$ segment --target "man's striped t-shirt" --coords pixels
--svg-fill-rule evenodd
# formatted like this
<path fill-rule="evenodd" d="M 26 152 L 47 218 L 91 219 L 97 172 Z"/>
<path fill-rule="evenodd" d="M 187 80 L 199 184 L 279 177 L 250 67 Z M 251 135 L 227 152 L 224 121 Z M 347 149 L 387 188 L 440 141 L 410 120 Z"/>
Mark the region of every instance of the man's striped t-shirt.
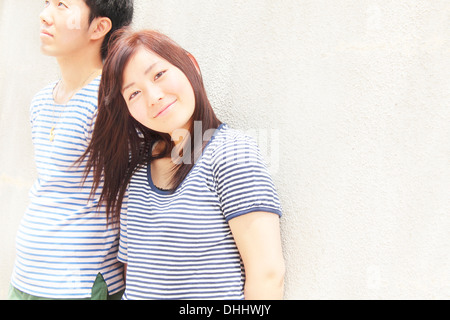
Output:
<path fill-rule="evenodd" d="M 255 141 L 236 130 L 231 129 L 226 125 L 221 125 L 190 172 L 174 193 L 160 190 L 153 184 L 150 165 L 141 167 L 133 177 L 129 187 L 128 210 L 121 215 L 121 232 L 119 254 L 119 259 L 127 264 L 127 285 L 123 299 L 244 299 L 243 291 L 245 276 L 243 264 L 228 223 L 231 219 L 256 211 L 263 211 L 281 215 L 281 205 L 273 183 Z"/>
<path fill-rule="evenodd" d="M 89 199 L 92 183 L 92 175 L 88 177 L 85 184 L 81 184 L 85 166 L 85 162 L 78 166 L 73 164 L 85 152 L 90 140 L 97 112 L 97 104 L 100 75 L 74 95 L 72 99 L 65 105 L 56 104 L 53 99 L 54 82 L 42 90 L 33 98 L 31 106 L 32 139 L 35 151 L 35 160 L 38 176 L 29 194 L 31 200 L 19 227 L 16 240 L 16 258 L 11 284 L 16 288 L 31 295 L 48 298 L 90 298 L 91 290 L 98 273 L 102 274 L 108 286 L 109 295 L 116 293 L 124 288 L 122 265 L 117 259 L 119 227 L 107 224 L 104 207 L 98 208 L 99 189 L 93 199 Z M 54 126 L 54 138 L 49 137 Z"/>

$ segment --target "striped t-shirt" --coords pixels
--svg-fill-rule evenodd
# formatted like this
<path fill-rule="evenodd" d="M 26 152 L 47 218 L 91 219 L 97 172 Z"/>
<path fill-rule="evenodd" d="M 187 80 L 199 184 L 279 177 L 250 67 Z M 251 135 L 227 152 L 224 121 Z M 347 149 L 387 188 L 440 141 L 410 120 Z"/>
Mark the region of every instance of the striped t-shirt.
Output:
<path fill-rule="evenodd" d="M 29 194 L 30 203 L 21 221 L 16 239 L 16 258 L 11 284 L 16 288 L 31 295 L 49 298 L 85 298 L 91 296 L 91 289 L 99 272 L 103 275 L 108 287 L 109 294 L 116 293 L 124 288 L 122 264 L 117 259 L 119 230 L 118 226 L 107 225 L 105 211 L 103 206 L 98 210 L 99 189 L 93 199 L 89 199 L 93 179 L 91 175 L 87 178 L 85 185 L 81 185 L 85 163 L 74 167 L 74 162 L 84 153 L 90 140 L 97 112 L 97 103 L 100 80 L 99 76 L 75 94 L 71 100 L 65 105 L 56 104 L 53 99 L 54 82 L 42 90 L 33 98 L 31 106 L 32 139 L 35 151 L 35 160 L 38 176 Z M 50 140 L 51 127 L 55 127 L 53 141 Z"/>
<path fill-rule="evenodd" d="M 245 274 L 241 259 L 228 223 L 232 219 L 245 214 L 257 211 L 264 211 L 281 215 L 281 206 L 274 185 L 254 140 L 225 125 L 221 125 L 190 172 L 174 193 L 158 189 L 152 182 L 150 165 L 144 166 L 137 171 L 130 182 L 127 214 L 121 214 L 121 232 L 119 254 L 119 260 L 127 263 L 126 288 L 123 299 L 244 299 L 243 291 Z"/>

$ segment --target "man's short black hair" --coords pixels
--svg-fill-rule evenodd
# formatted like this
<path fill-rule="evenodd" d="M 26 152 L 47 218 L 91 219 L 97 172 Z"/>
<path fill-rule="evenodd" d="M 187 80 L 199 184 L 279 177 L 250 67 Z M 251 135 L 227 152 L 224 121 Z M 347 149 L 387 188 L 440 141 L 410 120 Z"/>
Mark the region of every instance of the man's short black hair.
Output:
<path fill-rule="evenodd" d="M 108 51 L 108 46 L 109 40 L 113 32 L 123 27 L 131 24 L 133 18 L 134 6 L 134 0 L 85 0 L 86 5 L 89 7 L 90 11 L 89 23 L 91 23 L 95 18 L 100 17 L 106 17 L 110 19 L 112 23 L 112 27 L 110 32 L 106 35 L 102 44 L 101 51 L 102 60 L 106 58 Z"/>

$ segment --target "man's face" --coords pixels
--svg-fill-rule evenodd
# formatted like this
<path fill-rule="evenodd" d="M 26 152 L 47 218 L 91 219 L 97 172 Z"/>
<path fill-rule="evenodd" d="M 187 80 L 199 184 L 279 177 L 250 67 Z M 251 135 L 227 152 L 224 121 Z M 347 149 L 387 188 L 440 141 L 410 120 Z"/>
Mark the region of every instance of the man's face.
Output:
<path fill-rule="evenodd" d="M 52 0 L 48 1 L 44 1 L 44 7 L 40 15 L 41 27 L 40 37 L 41 43 L 41 51 L 48 56 L 61 57 L 72 55 L 77 52 L 81 52 L 88 45 L 90 40 L 89 25 L 89 21 L 90 9 L 83 0 L 63 0 L 61 1 Z"/>

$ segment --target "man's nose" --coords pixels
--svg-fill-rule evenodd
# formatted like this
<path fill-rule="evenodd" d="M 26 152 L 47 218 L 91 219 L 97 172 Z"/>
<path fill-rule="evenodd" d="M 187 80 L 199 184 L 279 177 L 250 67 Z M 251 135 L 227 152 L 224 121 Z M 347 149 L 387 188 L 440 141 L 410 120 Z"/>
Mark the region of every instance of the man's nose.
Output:
<path fill-rule="evenodd" d="M 50 5 L 48 5 L 42 10 L 39 16 L 40 18 L 40 22 L 48 25 L 52 25 L 53 24 L 53 20 L 51 14 L 51 10 Z"/>

